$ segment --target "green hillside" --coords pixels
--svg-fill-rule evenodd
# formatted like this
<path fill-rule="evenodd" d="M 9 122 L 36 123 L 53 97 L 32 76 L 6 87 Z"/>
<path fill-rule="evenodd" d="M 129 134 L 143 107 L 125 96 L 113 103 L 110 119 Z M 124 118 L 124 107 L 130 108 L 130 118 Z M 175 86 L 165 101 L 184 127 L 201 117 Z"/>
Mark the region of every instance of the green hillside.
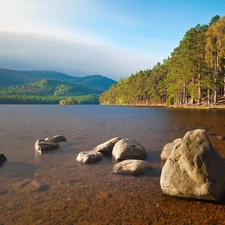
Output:
<path fill-rule="evenodd" d="M 18 71 L 14 70 L 0 69 L 0 104 L 59 104 L 59 102 L 64 102 L 68 103 L 68 99 L 75 104 L 99 104 L 99 95 L 103 92 L 109 89 L 111 85 L 116 83 L 116 81 L 100 75 L 92 75 L 84 77 L 75 77 L 64 74 L 59 72 L 51 71 Z"/>
<path fill-rule="evenodd" d="M 83 85 L 87 87 L 94 88 L 99 91 L 101 92 L 106 91 L 102 89 L 105 89 L 105 87 L 107 91 L 112 85 L 113 84 L 117 83 L 116 82 L 112 80 L 104 77 L 100 75 L 91 75 L 93 76 L 77 77 L 76 78 L 76 82 L 79 84 Z"/>
<path fill-rule="evenodd" d="M 12 86 L 23 84 L 26 84 L 40 81 L 44 79 L 48 79 L 61 81 L 73 84 L 77 84 L 93 89 L 95 89 L 100 92 L 104 92 L 104 91 L 108 90 L 111 85 L 116 83 L 116 81 L 100 75 L 93 75 L 81 77 L 78 77 L 70 76 L 66 74 L 54 71 L 23 71 L 11 70 L 0 68 L 0 90 L 2 90 L 7 87 Z"/>
<path fill-rule="evenodd" d="M 94 89 L 77 84 L 74 84 L 61 81 L 58 80 L 44 79 L 38 82 L 37 82 L 25 84 L 13 86 L 6 88 L 0 92 L 0 95 L 4 96 L 5 95 L 32 95 L 45 96 L 49 95 L 60 96 L 78 96 L 92 94 L 100 94 L 101 92 L 95 89 Z"/>

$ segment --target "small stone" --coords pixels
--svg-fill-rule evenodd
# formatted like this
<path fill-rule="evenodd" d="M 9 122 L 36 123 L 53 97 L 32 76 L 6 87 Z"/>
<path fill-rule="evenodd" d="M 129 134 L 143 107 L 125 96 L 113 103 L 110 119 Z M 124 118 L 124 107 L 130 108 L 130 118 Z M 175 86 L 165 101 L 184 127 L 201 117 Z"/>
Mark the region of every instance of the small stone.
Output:
<path fill-rule="evenodd" d="M 76 160 L 77 161 L 85 163 L 91 163 L 99 161 L 103 158 L 103 154 L 101 152 L 93 151 L 82 151 L 84 152 L 80 152 L 77 157 Z"/>
<path fill-rule="evenodd" d="M 125 160 L 116 164 L 113 168 L 113 172 L 116 173 L 136 174 L 146 173 L 146 172 L 151 170 L 152 169 L 151 165 L 147 162 L 143 160 L 137 160 L 133 159 L 135 160 Z"/>
<path fill-rule="evenodd" d="M 160 156 L 162 161 L 166 161 L 170 155 L 173 149 L 178 142 L 181 141 L 181 138 L 178 138 L 173 141 L 174 142 L 168 143 L 164 146 Z"/>
<path fill-rule="evenodd" d="M 64 136 L 60 135 L 56 135 L 52 137 L 46 137 L 45 140 L 57 143 L 66 141 L 66 138 Z"/>
<path fill-rule="evenodd" d="M 221 140 L 225 140 L 225 137 L 221 135 L 216 135 L 217 138 Z"/>
<path fill-rule="evenodd" d="M 3 155 L 5 154 L 0 154 L 0 165 L 1 165 L 7 160 L 5 156 Z"/>
<path fill-rule="evenodd" d="M 109 140 L 108 141 L 101 144 L 97 146 L 93 149 L 93 151 L 97 151 L 102 153 L 103 154 L 111 154 L 114 146 L 120 139 L 121 141 L 121 138 L 120 137 L 116 137 L 114 138 L 113 138 Z"/>
<path fill-rule="evenodd" d="M 60 148 L 59 147 L 59 144 L 49 141 L 45 140 L 37 140 L 35 144 L 35 150 L 36 150 L 41 153 L 45 151 L 56 149 Z"/>
<path fill-rule="evenodd" d="M 112 154 L 116 160 L 136 159 L 140 159 L 141 160 L 147 158 L 147 153 L 142 145 L 136 141 L 128 138 L 126 138 L 118 141 L 113 148 Z"/>

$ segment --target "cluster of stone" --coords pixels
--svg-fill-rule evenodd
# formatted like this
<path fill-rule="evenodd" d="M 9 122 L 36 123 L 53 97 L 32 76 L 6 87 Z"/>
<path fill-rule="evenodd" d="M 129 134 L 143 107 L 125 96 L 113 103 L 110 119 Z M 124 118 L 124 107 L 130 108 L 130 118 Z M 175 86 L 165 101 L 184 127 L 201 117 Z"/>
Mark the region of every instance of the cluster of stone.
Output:
<path fill-rule="evenodd" d="M 7 160 L 4 154 L 0 154 L 0 165 L 1 165 Z"/>
<path fill-rule="evenodd" d="M 102 159 L 104 155 L 112 155 L 116 160 L 120 161 L 113 168 L 113 172 L 116 173 L 137 174 L 144 173 L 148 171 L 152 168 L 149 163 L 143 160 L 148 157 L 146 150 L 141 144 L 134 140 L 127 138 L 123 139 L 119 137 L 116 137 L 112 139 L 95 147 L 93 150 L 80 152 L 77 157 L 76 160 L 83 163 L 91 163 L 96 162 Z"/>
<path fill-rule="evenodd" d="M 183 138 L 177 139 L 172 142 L 167 144 L 163 149 L 161 156 L 162 160 L 166 161 L 162 169 L 160 180 L 160 185 L 163 193 L 173 196 L 185 198 L 190 198 L 214 201 L 218 201 L 224 197 L 225 193 L 225 161 L 217 151 L 213 147 L 204 129 L 196 129 L 186 133 Z"/>
<path fill-rule="evenodd" d="M 52 137 L 47 137 L 43 140 L 40 139 L 36 141 L 35 146 L 35 150 L 39 152 L 40 153 L 41 153 L 51 150 L 57 149 L 61 146 L 57 143 L 66 141 L 66 138 L 64 136 L 60 135 L 57 135 Z"/>

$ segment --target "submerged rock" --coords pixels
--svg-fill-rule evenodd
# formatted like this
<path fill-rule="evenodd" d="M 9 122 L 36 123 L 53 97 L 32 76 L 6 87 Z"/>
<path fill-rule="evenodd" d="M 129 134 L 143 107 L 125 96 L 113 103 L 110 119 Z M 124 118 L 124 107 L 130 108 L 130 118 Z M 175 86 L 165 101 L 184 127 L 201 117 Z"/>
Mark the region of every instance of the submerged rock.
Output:
<path fill-rule="evenodd" d="M 37 140 L 35 144 L 35 150 L 40 151 L 38 152 L 43 152 L 45 151 L 57 149 L 59 148 L 59 144 L 56 143 L 51 141 L 45 140 Z"/>
<path fill-rule="evenodd" d="M 108 141 L 101 144 L 100 144 L 93 149 L 93 151 L 102 152 L 100 153 L 107 154 L 112 154 L 112 151 L 115 144 L 120 140 L 122 139 L 120 137 L 116 137 L 114 138 L 113 138 L 109 140 Z"/>
<path fill-rule="evenodd" d="M 162 188 L 163 193 L 173 196 L 188 198 L 192 198 L 199 199 L 216 201 L 222 198 L 225 193 L 225 162 L 218 152 L 214 149 L 207 136 L 205 130 L 199 129 L 187 132 L 181 141 L 174 148 L 162 169 L 160 180 L 161 190 Z"/>
<path fill-rule="evenodd" d="M 148 157 L 147 152 L 146 152 L 144 147 L 136 141 L 128 138 L 124 139 L 122 139 L 117 142 L 114 146 L 113 149 L 112 154 L 116 160 L 135 159 L 144 159 Z"/>
<path fill-rule="evenodd" d="M 174 142 L 168 143 L 164 146 L 162 151 L 160 157 L 162 161 L 166 161 L 170 155 L 171 153 L 171 152 L 177 143 L 183 139 L 180 138 L 178 138 L 173 141 Z"/>
<path fill-rule="evenodd" d="M 82 151 L 84 152 L 80 152 L 77 157 L 76 160 L 80 162 L 87 163 L 91 163 L 99 161 L 103 158 L 103 154 L 101 152 L 93 151 Z"/>
<path fill-rule="evenodd" d="M 60 135 L 56 135 L 52 137 L 46 137 L 45 140 L 46 140 L 57 143 L 59 142 L 63 142 L 67 140 L 66 139 L 64 136 Z"/>
<path fill-rule="evenodd" d="M 48 189 L 49 188 L 48 185 L 44 184 L 41 183 L 35 180 L 24 179 L 24 180 L 17 182 L 13 184 L 13 190 L 21 192 L 31 192 L 44 191 Z"/>
<path fill-rule="evenodd" d="M 225 140 L 225 137 L 222 135 L 216 135 L 217 138 L 221 140 Z"/>
<path fill-rule="evenodd" d="M 116 173 L 136 174 L 146 173 L 152 169 L 151 165 L 147 162 L 143 160 L 124 160 L 124 161 L 117 163 L 113 168 L 113 172 Z"/>
<path fill-rule="evenodd" d="M 0 165 L 1 165 L 7 160 L 4 154 L 0 154 Z"/>

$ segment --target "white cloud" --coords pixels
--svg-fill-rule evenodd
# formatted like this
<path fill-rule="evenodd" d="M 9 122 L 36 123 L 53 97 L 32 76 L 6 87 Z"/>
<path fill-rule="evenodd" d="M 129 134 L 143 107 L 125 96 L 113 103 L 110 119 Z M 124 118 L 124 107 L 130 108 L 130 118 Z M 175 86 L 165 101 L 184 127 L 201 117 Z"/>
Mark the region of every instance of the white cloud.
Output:
<path fill-rule="evenodd" d="M 152 68 L 154 64 L 168 56 L 156 52 L 160 49 L 155 46 L 171 46 L 173 43 L 163 40 L 144 38 L 133 32 L 132 35 L 121 29 L 138 25 L 139 21 L 128 15 L 124 15 L 115 11 L 106 13 L 98 0 L 18 0 L 0 0 L 0 67 L 4 67 L 23 70 L 30 69 L 43 69 L 56 70 L 73 75 L 78 75 L 99 74 L 116 79 L 129 76 L 130 74 L 140 70 Z M 105 23 L 103 28 L 96 26 L 100 26 Z M 93 21 L 95 22 L 92 28 Z"/>
<path fill-rule="evenodd" d="M 34 30 L 42 28 L 46 28 L 55 29 L 66 27 L 66 28 L 80 23 L 80 20 L 88 18 L 89 19 L 93 14 L 98 15 L 97 0 L 47 0 L 49 1 L 43 0 L 0 0 L 0 30 L 11 29 L 21 29 Z"/>

